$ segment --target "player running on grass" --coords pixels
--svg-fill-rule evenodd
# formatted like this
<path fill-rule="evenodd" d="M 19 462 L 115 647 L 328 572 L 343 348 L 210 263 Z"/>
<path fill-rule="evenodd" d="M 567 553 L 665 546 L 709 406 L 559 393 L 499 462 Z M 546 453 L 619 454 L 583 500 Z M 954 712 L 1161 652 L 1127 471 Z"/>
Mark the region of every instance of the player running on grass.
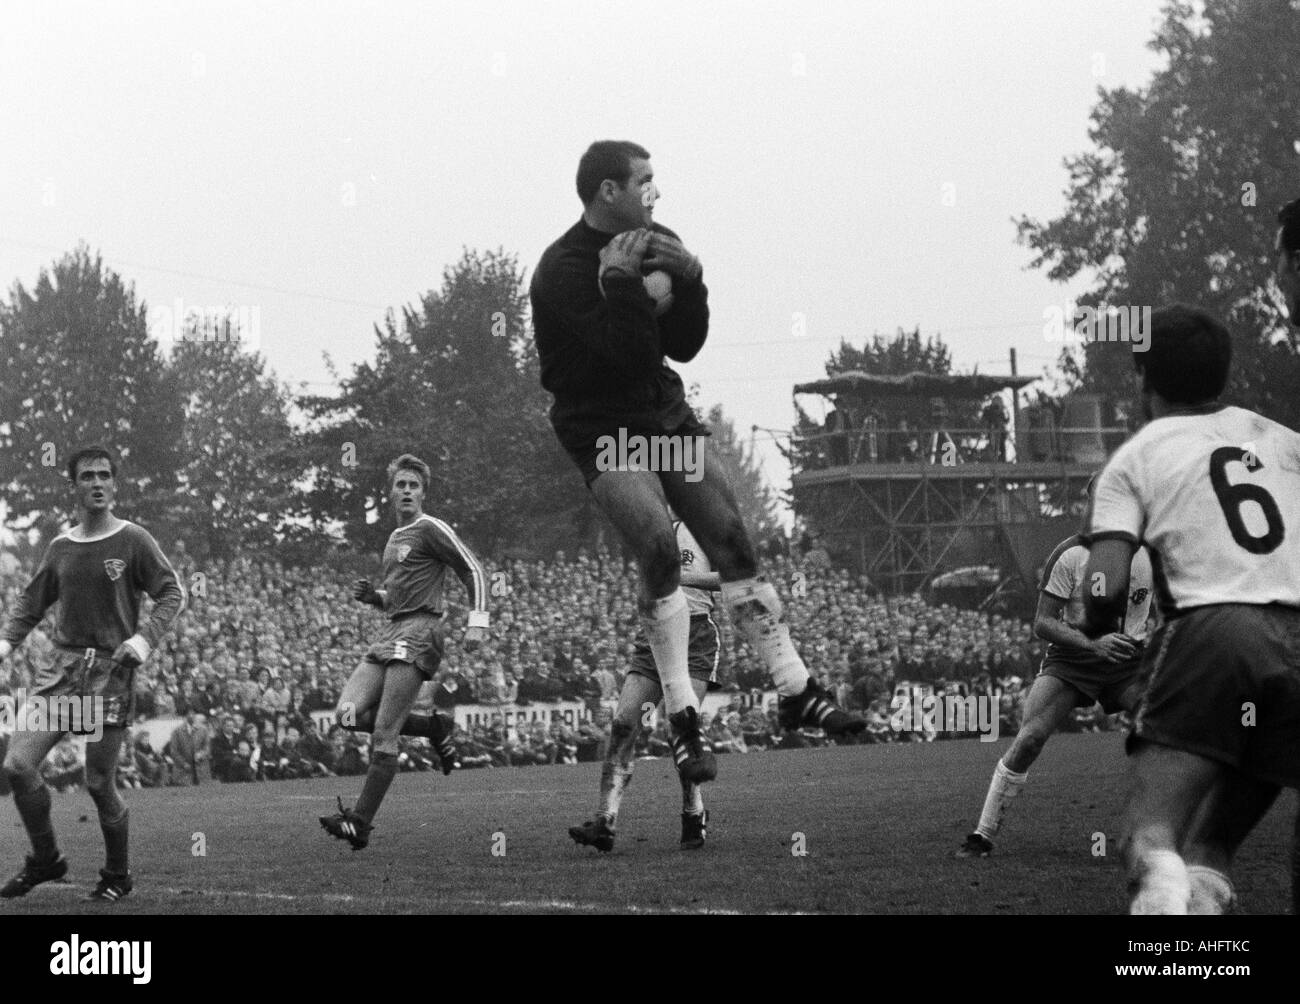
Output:
<path fill-rule="evenodd" d="M 1147 425 L 1115 453 L 1099 478 L 1088 521 L 1090 551 L 1086 610 L 1093 634 L 1113 630 L 1126 595 L 1131 554 L 1143 544 L 1151 551 L 1164 624 L 1153 638 L 1143 665 L 1144 687 L 1127 745 L 1135 781 L 1126 810 L 1122 846 L 1134 914 L 1225 912 L 1234 898 L 1226 870 L 1238 846 L 1274 801 L 1281 786 L 1300 788 L 1300 435 L 1251 411 L 1218 403 L 1230 370 L 1231 342 L 1227 327 L 1202 309 L 1178 304 L 1153 312 L 1148 351 L 1134 353 Z M 1292 310 L 1297 304 L 1296 260 L 1300 253 L 1300 212 L 1284 213 L 1279 249 L 1279 280 Z"/>
<path fill-rule="evenodd" d="M 621 800 L 631 780 L 637 739 L 649 712 L 653 712 L 663 696 L 662 684 L 643 630 L 637 634 L 631 667 L 621 687 L 601 776 L 599 807 L 594 818 L 568 830 L 572 839 L 606 853 L 613 848 Z M 709 592 L 719 590 L 722 582 L 683 523 L 673 522 L 681 561 L 681 584 L 690 612 L 689 671 L 696 700 L 701 701 L 710 684 L 715 682 L 720 652 L 720 632 L 712 617 L 714 601 Z M 700 786 L 679 773 L 683 796 L 680 845 L 685 849 L 698 849 L 704 845 L 707 833 L 708 813 L 704 806 Z M 683 754 L 681 739 L 673 735 L 671 742 L 675 761 Z"/>
<path fill-rule="evenodd" d="M 129 867 L 129 814 L 117 791 L 117 767 L 125 731 L 132 719 L 134 675 L 185 606 L 185 595 L 169 562 L 147 530 L 112 514 L 117 488 L 117 463 L 105 448 L 88 446 L 71 456 L 67 469 L 81 514 L 78 524 L 54 539 L 0 634 L 0 663 L 38 626 L 48 609 L 56 603 L 53 662 L 34 682 L 28 703 L 50 712 L 38 728 L 16 729 L 2 765 L 33 849 L 21 871 L 0 889 L 0 898 L 22 897 L 38 884 L 62 878 L 69 868 L 58 849 L 50 815 L 51 797 L 39 771 L 44 760 L 68 731 L 89 735 L 85 750 L 85 785 L 96 807 L 105 845 L 105 866 L 89 899 L 113 902 L 129 894 L 134 886 Z M 140 624 L 141 594 L 155 601 L 149 619 Z M 79 711 L 68 699 L 79 701 Z"/>
<path fill-rule="evenodd" d="M 1011 746 L 995 767 L 977 827 L 965 839 L 957 857 L 988 857 L 1011 800 L 1021 792 L 1029 770 L 1050 738 L 1075 709 L 1100 702 L 1105 713 L 1133 710 L 1139 690 L 1140 655 L 1146 637 L 1152 590 L 1152 569 L 1146 550 L 1140 549 L 1133 555 L 1125 619 L 1121 628 L 1094 640 L 1084 635 L 1084 596 L 1088 586 L 1084 573 L 1089 553 L 1076 534 L 1059 543 L 1045 565 L 1033 631 L 1049 643 L 1039 675 L 1029 690 L 1021 726 Z M 1096 475 L 1087 487 L 1091 499 Z"/>
<path fill-rule="evenodd" d="M 658 193 L 646 149 L 628 141 L 595 142 L 580 159 L 576 187 L 584 208 L 582 218 L 545 251 L 532 279 L 530 298 L 543 387 L 555 396 L 549 417 L 557 436 L 583 474 L 591 494 L 637 558 L 641 578 L 640 607 L 646 639 L 658 670 L 672 731 L 682 746 L 677 768 L 685 780 L 699 784 L 716 777 L 716 760 L 701 738 L 697 698 L 689 674 L 690 611 L 680 583 L 680 562 L 669 506 L 684 520 L 720 577 L 722 598 L 737 629 L 762 659 L 778 691 L 781 724 L 792 729 L 808 723 L 835 735 L 861 731 L 866 722 L 839 709 L 810 675 L 792 643 L 775 588 L 760 575 L 755 550 L 744 527 L 731 486 L 703 442 L 709 433 L 686 402 L 682 381 L 664 359 L 687 362 L 699 352 L 708 335 L 709 311 L 701 264 L 672 231 L 652 219 Z M 650 469 L 634 460 L 610 464 L 610 445 L 635 441 L 672 448 L 682 460 L 693 453 L 699 469 Z M 672 275 L 671 302 L 650 296 L 641 273 L 658 270 Z"/>
<path fill-rule="evenodd" d="M 383 554 L 383 589 L 375 590 L 367 578 L 355 581 L 353 598 L 383 609 L 388 622 L 344 686 L 335 717 L 344 728 L 372 734 L 370 762 L 361 794 L 353 810 L 344 808 L 340 798 L 338 814 L 320 818 L 321 826 L 334 837 L 348 841 L 355 851 L 367 846 L 376 813 L 398 769 L 398 734 L 425 736 L 431 740 L 447 775 L 455 763 L 454 723 L 443 716 L 410 714 L 423 682 L 435 677 L 443 652 L 443 582 L 448 568 L 457 573 L 473 603 L 463 641 L 469 651 L 487 638 L 488 621 L 486 576 L 477 558 L 448 525 L 422 511 L 432 472 L 426 463 L 406 453 L 389 464 L 390 499 L 399 525 L 390 536 Z"/>

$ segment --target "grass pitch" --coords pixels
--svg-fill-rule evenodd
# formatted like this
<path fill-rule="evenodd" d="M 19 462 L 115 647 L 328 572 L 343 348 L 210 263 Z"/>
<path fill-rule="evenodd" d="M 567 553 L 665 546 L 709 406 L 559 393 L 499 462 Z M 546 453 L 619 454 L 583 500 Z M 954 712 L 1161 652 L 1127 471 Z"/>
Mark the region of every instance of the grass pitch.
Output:
<path fill-rule="evenodd" d="M 117 905 L 84 903 L 102 862 L 102 842 L 93 807 L 84 792 L 55 795 L 54 822 L 70 866 L 69 881 L 41 886 L 24 899 L 0 903 L 0 914 L 103 913 L 187 914 L 624 912 L 731 913 L 772 912 L 950 914 L 1117 914 L 1125 909 L 1117 843 L 1126 767 L 1120 734 L 1056 735 L 1011 809 L 993 858 L 957 861 L 952 854 L 977 817 L 994 763 L 1009 744 L 966 741 L 756 753 L 719 757 L 719 779 L 704 789 L 711 816 L 708 847 L 691 853 L 678 849 L 680 791 L 669 760 L 639 761 L 621 813 L 617 845 L 610 855 L 574 845 L 566 829 L 590 816 L 596 802 L 599 764 L 399 775 L 395 780 L 367 850 L 355 853 L 320 830 L 316 817 L 334 812 L 336 792 L 350 805 L 361 790 L 361 778 L 129 791 L 135 893 Z M 1242 849 L 1233 874 L 1244 913 L 1287 913 L 1295 794 L 1285 792 Z M 0 868 L 16 872 L 27 845 L 11 801 L 0 804 Z"/>

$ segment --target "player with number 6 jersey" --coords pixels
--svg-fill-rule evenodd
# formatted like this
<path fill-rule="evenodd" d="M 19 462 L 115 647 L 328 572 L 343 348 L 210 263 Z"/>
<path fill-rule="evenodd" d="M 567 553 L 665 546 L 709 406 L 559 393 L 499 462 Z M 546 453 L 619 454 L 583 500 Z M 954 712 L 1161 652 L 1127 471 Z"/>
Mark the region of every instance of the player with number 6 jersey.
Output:
<path fill-rule="evenodd" d="M 1099 584 L 1084 597 L 1091 636 L 1115 629 L 1126 599 L 1130 557 L 1141 544 L 1150 550 L 1158 602 L 1166 620 L 1147 647 L 1143 665 L 1144 687 L 1128 742 L 1137 780 L 1129 804 L 1124 845 L 1134 913 L 1223 913 L 1233 901 L 1226 869 L 1236 849 L 1277 795 L 1279 786 L 1300 787 L 1300 434 L 1250 411 L 1219 403 L 1232 359 L 1228 328 L 1203 310 L 1176 304 L 1153 312 L 1148 350 L 1134 353 L 1148 424 L 1116 452 L 1099 477 L 1087 520 L 1088 580 Z"/>
<path fill-rule="evenodd" d="M 1098 485 L 1091 515 L 1093 541 L 1116 538 L 1145 543 L 1151 548 L 1158 603 L 1165 618 L 1215 604 L 1287 605 L 1300 608 L 1300 500 L 1300 434 L 1246 409 L 1217 405 L 1171 414 L 1149 424 L 1114 454 Z"/>

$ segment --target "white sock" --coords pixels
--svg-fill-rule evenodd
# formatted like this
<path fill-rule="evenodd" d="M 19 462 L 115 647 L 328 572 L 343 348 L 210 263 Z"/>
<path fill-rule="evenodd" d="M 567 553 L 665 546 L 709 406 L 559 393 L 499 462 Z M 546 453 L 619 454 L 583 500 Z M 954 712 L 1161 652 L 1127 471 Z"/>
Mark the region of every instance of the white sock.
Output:
<path fill-rule="evenodd" d="M 600 804 L 597 815 L 605 818 L 610 828 L 615 829 L 623 795 L 631 779 L 633 769 L 632 765 L 607 760 L 603 765 Z"/>
<path fill-rule="evenodd" d="M 1156 850 L 1148 853 L 1139 863 L 1140 873 L 1140 887 L 1130 906 L 1130 915 L 1186 915 L 1191 894 L 1191 884 L 1187 868 L 1179 855 L 1171 850 Z"/>
<path fill-rule="evenodd" d="M 667 712 L 670 717 L 690 706 L 698 711 L 699 704 L 688 672 L 688 656 L 690 621 L 689 612 L 684 593 L 678 588 L 668 596 L 655 601 L 649 613 L 642 615 L 642 621 L 660 678 Z"/>
<path fill-rule="evenodd" d="M 1010 771 L 1000 758 L 995 768 L 987 793 L 976 832 L 987 839 L 992 840 L 998 833 L 1006 810 L 1011 800 L 1019 794 L 1027 779 L 1027 773 L 1017 773 Z"/>
<path fill-rule="evenodd" d="M 1187 912 L 1190 915 L 1222 915 L 1230 909 L 1235 898 L 1232 882 L 1224 873 L 1206 866 L 1188 865 L 1187 870 L 1190 883 L 1190 894 Z"/>
<path fill-rule="evenodd" d="M 780 696 L 794 696 L 804 693 L 810 674 L 791 641 L 788 628 L 781 617 L 782 607 L 775 589 L 769 582 L 756 578 L 721 583 L 722 598 L 737 629 L 762 659 Z"/>

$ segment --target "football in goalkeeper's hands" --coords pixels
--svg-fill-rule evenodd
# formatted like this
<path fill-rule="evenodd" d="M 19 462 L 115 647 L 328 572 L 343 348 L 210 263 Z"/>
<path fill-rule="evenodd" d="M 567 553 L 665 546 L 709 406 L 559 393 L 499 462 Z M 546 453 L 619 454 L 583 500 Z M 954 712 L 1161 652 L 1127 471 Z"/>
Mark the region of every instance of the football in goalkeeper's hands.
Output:
<path fill-rule="evenodd" d="M 643 284 L 648 294 L 655 302 L 655 316 L 659 317 L 666 313 L 672 307 L 674 300 L 671 274 L 663 270 L 656 270 L 643 275 Z M 604 289 L 602 284 L 602 295 L 604 295 Z"/>
<path fill-rule="evenodd" d="M 672 278 L 670 274 L 663 270 L 655 270 L 643 276 L 643 283 L 647 292 L 656 303 L 655 312 L 656 317 L 661 316 L 671 308 L 674 300 Z"/>

